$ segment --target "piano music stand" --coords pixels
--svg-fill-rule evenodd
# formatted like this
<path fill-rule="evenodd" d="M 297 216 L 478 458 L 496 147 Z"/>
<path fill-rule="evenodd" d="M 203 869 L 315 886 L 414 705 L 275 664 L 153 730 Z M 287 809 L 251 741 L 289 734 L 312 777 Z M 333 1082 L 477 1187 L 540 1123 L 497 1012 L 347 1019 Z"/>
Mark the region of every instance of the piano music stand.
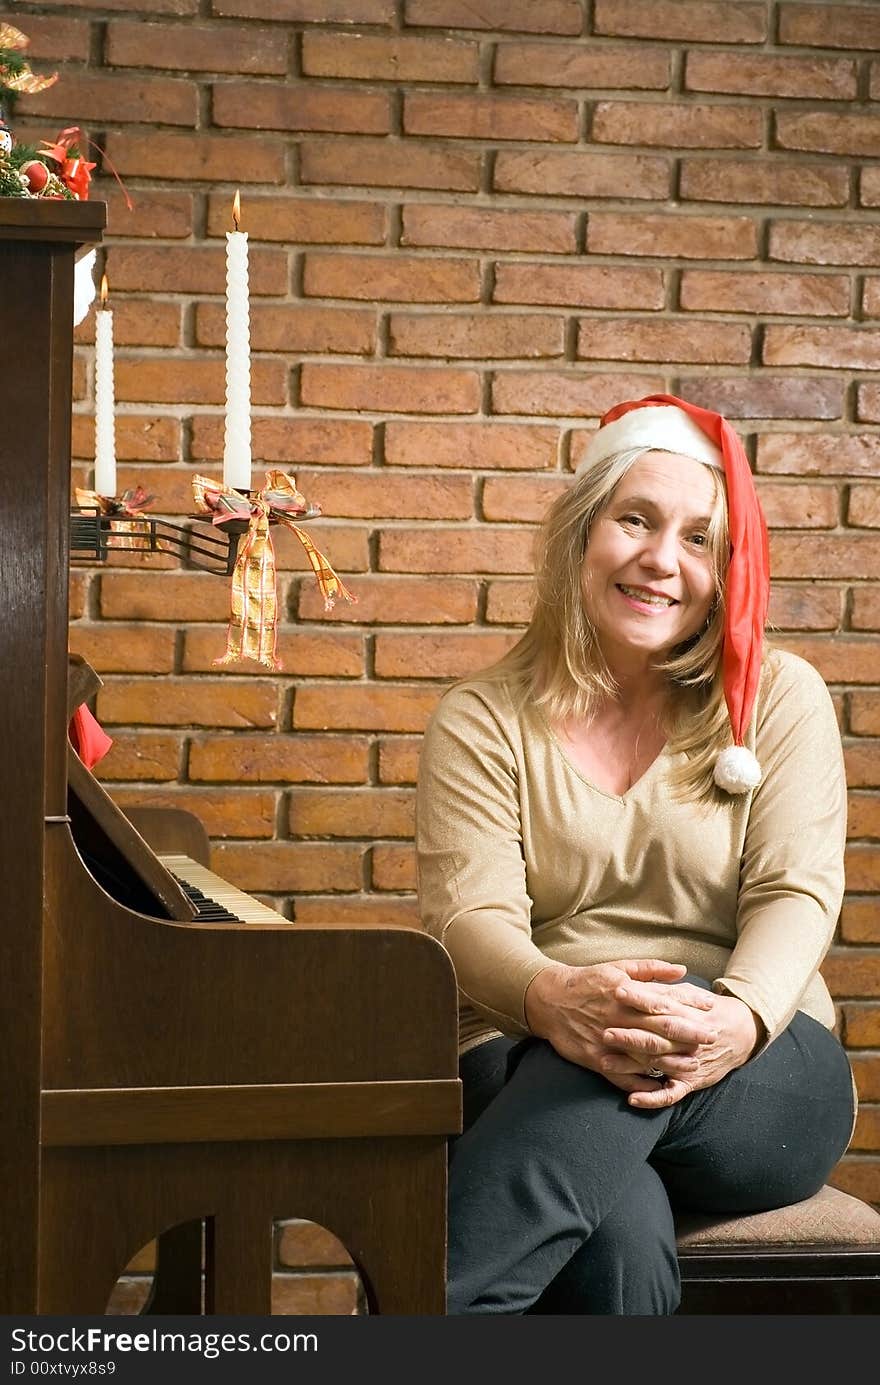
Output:
<path fill-rule="evenodd" d="M 207 1218 L 211 1228 L 206 1310 L 220 1314 L 270 1312 L 272 1219 L 296 1216 L 324 1225 L 345 1245 L 364 1282 L 370 1311 L 407 1315 L 444 1312 L 446 1136 L 460 1129 L 455 977 L 446 951 L 419 930 L 328 928 L 263 924 L 195 925 L 136 912 L 106 894 L 85 868 L 73 842 L 66 805 L 67 576 L 74 250 L 101 235 L 104 204 L 3 199 L 0 203 L 0 322 L 8 426 L 0 462 L 0 620 L 8 655 L 0 665 L 0 698 L 10 714 L 5 763 L 8 807 L 0 817 L 0 878 L 7 906 L 0 936 L 0 1094 L 7 1122 L 0 1150 L 0 1314 L 102 1314 L 115 1281 L 137 1249 L 167 1229 Z"/>

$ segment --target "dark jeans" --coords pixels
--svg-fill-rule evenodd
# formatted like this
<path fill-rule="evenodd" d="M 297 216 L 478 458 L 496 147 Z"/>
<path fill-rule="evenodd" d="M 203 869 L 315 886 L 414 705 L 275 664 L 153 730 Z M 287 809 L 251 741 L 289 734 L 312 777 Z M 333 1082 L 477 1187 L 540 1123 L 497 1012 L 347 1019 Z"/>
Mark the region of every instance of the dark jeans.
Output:
<path fill-rule="evenodd" d="M 803 1200 L 818 1191 L 849 1143 L 854 1110 L 850 1072 L 845 1052 L 833 1033 L 799 1011 L 785 1031 L 760 1055 L 709 1088 L 695 1092 L 671 1107 L 649 1112 L 628 1107 L 625 1094 L 598 1075 L 563 1059 L 543 1040 L 492 1039 L 463 1056 L 465 1130 L 452 1146 L 449 1182 L 449 1314 L 671 1314 L 679 1304 L 679 1285 L 672 1209 L 737 1214 L 773 1209 Z"/>

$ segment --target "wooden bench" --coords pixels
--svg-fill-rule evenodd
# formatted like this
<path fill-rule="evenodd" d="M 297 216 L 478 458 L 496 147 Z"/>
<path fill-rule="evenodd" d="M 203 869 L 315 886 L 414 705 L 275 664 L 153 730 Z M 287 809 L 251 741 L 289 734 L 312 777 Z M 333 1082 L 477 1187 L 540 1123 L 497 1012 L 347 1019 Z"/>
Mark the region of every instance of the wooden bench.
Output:
<path fill-rule="evenodd" d="M 676 1222 L 682 1285 L 681 1314 L 844 1314 L 880 1312 L 880 1214 L 858 1198 L 826 1185 L 812 1198 L 787 1208 L 740 1217 L 680 1216 Z"/>

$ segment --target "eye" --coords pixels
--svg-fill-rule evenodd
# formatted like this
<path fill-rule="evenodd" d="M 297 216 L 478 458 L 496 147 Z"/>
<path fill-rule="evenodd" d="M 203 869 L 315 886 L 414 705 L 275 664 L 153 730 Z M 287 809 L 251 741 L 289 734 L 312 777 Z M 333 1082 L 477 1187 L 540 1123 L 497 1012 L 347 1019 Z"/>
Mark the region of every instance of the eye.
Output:
<path fill-rule="evenodd" d="M 646 526 L 646 521 L 643 516 L 636 514 L 625 514 L 621 516 L 621 522 L 634 527 Z"/>
<path fill-rule="evenodd" d="M 705 532 L 699 531 L 690 536 L 689 542 L 693 545 L 700 548 L 704 548 L 708 545 L 709 539 L 708 535 Z"/>

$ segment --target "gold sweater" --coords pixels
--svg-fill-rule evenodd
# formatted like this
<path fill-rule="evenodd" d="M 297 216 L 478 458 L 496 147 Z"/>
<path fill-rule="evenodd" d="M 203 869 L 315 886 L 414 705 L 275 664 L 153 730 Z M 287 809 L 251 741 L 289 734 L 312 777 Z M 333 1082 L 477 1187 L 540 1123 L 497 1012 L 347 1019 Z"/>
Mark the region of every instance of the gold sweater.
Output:
<path fill-rule="evenodd" d="M 761 1017 L 771 1043 L 799 1008 L 831 1029 L 836 1016 L 818 968 L 829 946 L 843 896 L 846 790 L 839 732 L 829 693 L 817 671 L 792 653 L 771 654 L 747 743 L 761 762 L 764 779 L 755 791 L 702 806 L 672 798 L 667 781 L 673 758 L 665 749 L 632 788 L 620 795 L 597 789 L 569 762 L 542 715 L 531 705 L 517 714 L 505 685 L 475 678 L 448 691 L 435 712 L 425 737 L 417 791 L 417 841 L 420 907 L 425 927 L 448 948 L 456 970 L 460 991 L 460 1044 L 462 1051 L 498 1033 L 525 1036 L 524 996 L 529 982 L 551 960 L 575 966 L 645 956 L 679 963 L 744 1001 Z"/>

